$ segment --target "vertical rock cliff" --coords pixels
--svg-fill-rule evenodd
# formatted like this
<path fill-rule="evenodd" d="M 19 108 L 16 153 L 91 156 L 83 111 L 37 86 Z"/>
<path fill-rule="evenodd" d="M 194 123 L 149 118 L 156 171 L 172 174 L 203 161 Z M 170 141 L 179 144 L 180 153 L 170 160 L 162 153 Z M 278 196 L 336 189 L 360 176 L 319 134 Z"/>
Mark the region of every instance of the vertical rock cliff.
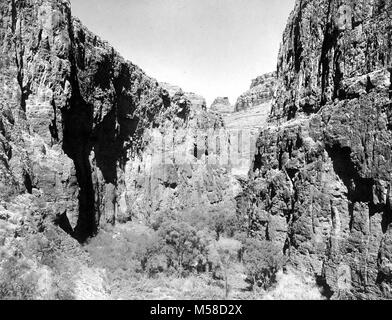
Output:
<path fill-rule="evenodd" d="M 167 89 L 172 101 L 178 101 L 178 105 L 186 105 L 189 109 L 186 122 L 180 121 L 175 118 L 167 118 L 162 126 L 146 130 L 144 138 L 146 145 L 145 149 L 131 161 L 127 163 L 125 174 L 126 195 L 123 202 L 130 211 L 126 218 L 134 217 L 142 221 L 153 221 L 167 214 L 173 216 L 196 212 L 213 212 L 221 208 L 235 212 L 236 208 L 234 199 L 236 183 L 233 187 L 231 171 L 230 155 L 232 151 L 228 133 L 224 127 L 222 117 L 206 110 L 206 103 L 204 99 L 194 94 L 185 93 L 180 89 L 172 86 Z"/>
<path fill-rule="evenodd" d="M 276 84 L 277 80 L 275 71 L 270 73 L 264 74 L 258 77 L 252 81 L 250 89 L 238 98 L 235 107 L 235 111 L 237 112 L 241 111 L 267 103 L 271 102 L 272 99 L 276 90 Z"/>
<path fill-rule="evenodd" d="M 217 97 L 213 102 L 209 110 L 222 114 L 225 114 L 234 112 L 234 108 L 231 104 L 228 97 Z"/>
<path fill-rule="evenodd" d="M 0 3 L 0 42 L 1 46 L 0 95 L 0 205 L 1 218 L 13 229 L 5 235 L 9 237 L 28 227 L 39 228 L 48 219 L 81 242 L 94 235 L 100 226 L 136 219 L 147 221 L 164 212 L 208 208 L 224 203 L 235 210 L 227 164 L 228 141 L 220 116 L 206 111 L 205 99 L 197 95 L 183 92 L 180 88 L 157 82 L 132 63 L 124 60 L 110 45 L 89 31 L 72 15 L 69 1 L 30 0 L 26 1 L 8 0 Z"/>
<path fill-rule="evenodd" d="M 0 3 L 0 43 L 1 47 L 0 68 L 0 203 L 2 218 L 19 231 L 32 217 L 40 223 L 47 217 L 81 242 L 95 234 L 100 224 L 113 223 L 117 220 L 131 219 L 133 203 L 129 188 L 130 182 L 126 180 L 130 163 L 141 157 L 148 144 L 146 132 L 155 129 L 164 132 L 168 122 L 179 128 L 187 128 L 192 105 L 200 105 L 200 98 L 190 94 L 187 99 L 181 92 L 173 96 L 153 79 L 147 76 L 140 68 L 125 60 L 107 43 L 87 30 L 78 20 L 72 17 L 69 1 L 31 0 L 27 1 L 7 0 Z M 219 127 L 219 120 L 215 121 L 212 126 Z"/>
<path fill-rule="evenodd" d="M 268 127 L 260 134 L 250 176 L 251 180 L 242 195 L 237 198 L 238 211 L 249 220 L 248 233 L 277 243 L 299 269 L 315 274 L 327 297 L 349 299 L 392 298 L 392 249 L 391 172 L 392 168 L 391 149 L 391 48 L 392 6 L 390 2 L 377 0 L 346 1 L 328 0 L 298 0 L 292 13 L 285 31 L 278 61 L 278 89 L 273 104 Z"/>

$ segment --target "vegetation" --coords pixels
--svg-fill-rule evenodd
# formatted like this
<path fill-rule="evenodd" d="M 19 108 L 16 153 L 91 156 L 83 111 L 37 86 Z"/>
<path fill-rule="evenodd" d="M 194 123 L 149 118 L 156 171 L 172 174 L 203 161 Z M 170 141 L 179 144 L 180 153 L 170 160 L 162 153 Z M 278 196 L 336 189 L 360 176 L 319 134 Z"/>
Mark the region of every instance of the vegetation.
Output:
<path fill-rule="evenodd" d="M 30 235 L 23 239 L 15 240 L 12 246 L 12 250 L 6 247 L 2 248 L 0 260 L 0 300 L 72 300 L 75 298 L 73 277 L 78 271 L 70 256 L 66 256 L 62 244 L 62 238 L 66 238 L 63 233 L 54 227 L 39 233 Z"/>
<path fill-rule="evenodd" d="M 312 296 L 317 297 L 317 287 L 310 281 L 282 272 L 285 262 L 282 250 L 271 242 L 247 237 L 247 233 L 239 228 L 234 214 L 217 208 L 209 212 L 190 212 L 181 216 L 170 214 L 162 215 L 152 223 L 150 227 L 130 222 L 101 230 L 97 236 L 89 240 L 83 248 L 90 259 L 88 270 L 98 270 L 106 283 L 104 289 L 112 299 L 257 299 L 263 296 L 284 298 L 286 291 L 291 295 L 312 292 Z M 83 264 L 80 249 L 70 253 L 73 246 L 63 242 L 70 238 L 56 228 L 46 228 L 41 232 L 27 237 L 24 242 L 12 246 L 18 248 L 18 252 L 1 257 L 0 270 L 0 299 L 49 299 L 70 300 L 76 297 L 76 278 L 80 271 L 78 265 Z M 294 279 L 299 285 L 289 287 L 288 279 Z M 42 281 L 44 275 L 46 280 Z"/>
<path fill-rule="evenodd" d="M 322 294 L 322 290 L 318 287 L 316 283 L 315 278 L 305 274 L 302 274 L 288 267 L 285 272 L 279 271 L 277 274 L 277 284 L 271 291 L 266 294 L 264 298 L 270 300 L 321 300 L 325 299 Z"/>
<path fill-rule="evenodd" d="M 124 225 L 101 231 L 99 235 L 89 241 L 85 248 L 90 254 L 96 266 L 105 269 L 108 275 L 109 287 L 120 296 L 128 295 L 136 290 L 145 291 L 145 297 L 151 298 L 158 290 L 169 291 L 168 295 L 173 296 L 173 291 L 180 290 L 171 288 L 170 283 L 189 283 L 189 286 L 198 288 L 198 297 L 193 296 L 195 288 L 192 289 L 192 298 L 201 298 L 200 293 L 203 289 L 211 293 L 205 298 L 212 299 L 231 298 L 235 296 L 242 298 L 261 294 L 260 290 L 268 290 L 276 284 L 278 272 L 282 270 L 285 260 L 282 250 L 271 242 L 248 238 L 245 232 L 239 228 L 239 224 L 235 215 L 222 208 L 218 207 L 211 211 L 192 210 L 181 215 L 168 213 L 157 216 L 148 227 L 129 222 Z M 249 289 L 247 282 L 252 285 Z M 178 298 L 185 298 L 180 294 Z"/>
<path fill-rule="evenodd" d="M 37 288 L 38 276 L 22 258 L 20 254 L 16 254 L 15 256 L 6 257 L 2 257 L 3 262 L 1 263 L 0 280 L 0 300 L 32 300 L 36 298 L 37 294 Z"/>

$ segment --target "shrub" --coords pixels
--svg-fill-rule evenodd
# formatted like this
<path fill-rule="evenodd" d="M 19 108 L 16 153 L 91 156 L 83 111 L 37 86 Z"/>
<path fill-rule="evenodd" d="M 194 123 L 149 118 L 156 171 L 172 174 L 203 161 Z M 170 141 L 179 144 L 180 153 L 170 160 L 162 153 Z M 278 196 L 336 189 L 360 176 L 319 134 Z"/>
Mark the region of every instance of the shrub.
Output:
<path fill-rule="evenodd" d="M 163 242 L 163 246 L 162 251 L 166 256 L 168 260 L 168 268 L 172 267 L 181 274 L 185 271 L 191 271 L 199 269 L 205 260 L 207 249 L 208 241 L 204 241 L 201 233 L 198 233 L 196 229 L 184 222 L 170 221 L 172 222 L 167 222 L 162 225 L 159 231 L 159 235 Z"/>
<path fill-rule="evenodd" d="M 50 290 L 46 296 L 46 299 L 55 300 L 72 300 L 75 298 L 73 277 L 77 272 L 77 266 L 70 261 L 68 256 L 65 255 L 62 249 L 62 242 L 61 233 L 59 233 L 55 230 L 47 230 L 46 232 L 28 237 L 26 242 L 23 247 L 23 251 L 26 255 L 28 257 L 37 261 L 40 267 L 44 266 L 49 268 L 51 272 L 51 287 L 46 289 Z"/>
<path fill-rule="evenodd" d="M 301 273 L 290 268 L 288 268 L 285 272 L 279 271 L 277 275 L 277 284 L 275 288 L 265 296 L 263 298 L 266 300 L 323 300 L 326 299 L 322 296 L 321 289 L 317 286 L 315 278 L 309 275 Z"/>
<path fill-rule="evenodd" d="M 225 234 L 228 237 L 233 237 L 238 230 L 239 229 L 238 220 L 234 210 L 230 210 L 222 205 L 216 207 L 212 209 L 204 209 L 206 210 L 194 209 L 189 211 L 184 214 L 184 218 L 187 223 L 194 227 L 198 230 L 209 230 L 214 233 L 217 241 L 219 240 L 221 236 Z"/>
<path fill-rule="evenodd" d="M 29 265 L 21 260 L 22 258 L 21 256 L 17 257 L 13 256 L 5 259 L 1 265 L 0 276 L 0 300 L 33 300 L 37 298 L 38 277 L 36 273 L 32 271 Z"/>
<path fill-rule="evenodd" d="M 220 208 L 212 212 L 210 220 L 210 224 L 216 234 L 216 239 L 219 240 L 222 234 L 226 234 L 229 237 L 233 237 L 238 228 L 237 227 L 237 218 L 234 212 L 230 210 L 222 208 Z"/>
<path fill-rule="evenodd" d="M 166 255 L 162 253 L 162 249 L 164 244 L 161 238 L 156 234 L 149 236 L 139 247 L 136 254 L 138 261 L 140 261 L 142 270 L 146 272 L 149 277 L 152 277 L 159 273 L 167 272 L 168 263 Z"/>
<path fill-rule="evenodd" d="M 136 257 L 136 251 L 137 242 L 132 242 L 132 238 L 127 238 L 122 235 L 115 236 L 114 234 L 102 230 L 95 238 L 91 239 L 85 247 L 90 254 L 95 264 L 99 267 L 107 270 L 110 280 L 114 280 L 117 278 L 127 278 L 141 270 L 140 263 Z"/>
<path fill-rule="evenodd" d="M 281 249 L 277 247 L 274 243 L 264 240 L 252 239 L 248 239 L 244 246 L 243 260 L 246 270 L 249 282 L 251 283 L 254 291 L 258 287 L 262 287 L 266 290 L 276 283 L 276 276 L 279 270 L 284 266 L 285 258 Z"/>
<path fill-rule="evenodd" d="M 174 212 L 170 211 L 164 211 L 154 215 L 150 218 L 149 225 L 154 231 L 158 231 L 161 227 L 164 224 L 169 221 L 174 221 L 178 220 L 178 217 Z"/>

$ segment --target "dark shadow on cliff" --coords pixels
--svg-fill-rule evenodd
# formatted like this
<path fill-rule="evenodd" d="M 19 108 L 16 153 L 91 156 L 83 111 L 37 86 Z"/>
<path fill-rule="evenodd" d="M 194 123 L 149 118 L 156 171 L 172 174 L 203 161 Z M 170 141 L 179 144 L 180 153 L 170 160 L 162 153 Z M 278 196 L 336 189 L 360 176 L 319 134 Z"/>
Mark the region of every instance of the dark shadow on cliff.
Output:
<path fill-rule="evenodd" d="M 77 225 L 73 231 L 73 235 L 78 241 L 83 242 L 89 237 L 96 233 L 98 224 L 98 220 L 96 216 L 94 190 L 92 180 L 92 170 L 89 159 L 91 148 L 89 140 L 91 134 L 93 119 L 93 114 L 92 107 L 86 104 L 78 93 L 74 94 L 71 99 L 69 109 L 62 112 L 63 123 L 63 133 L 64 137 L 63 144 L 63 151 L 73 160 L 75 167 L 77 180 L 79 185 L 79 215 Z"/>
<path fill-rule="evenodd" d="M 351 159 L 351 149 L 347 147 L 342 148 L 336 145 L 330 147 L 327 146 L 326 149 L 331 159 L 332 159 L 335 173 L 339 176 L 347 188 L 348 189 L 347 198 L 349 202 L 349 210 L 351 218 L 350 227 L 351 230 L 354 218 L 354 207 L 355 203 L 368 203 L 369 209 L 369 215 L 372 216 L 377 213 L 382 213 L 382 229 L 384 233 L 387 231 L 388 227 L 392 221 L 391 204 L 388 196 L 385 204 L 383 203 L 375 204 L 373 197 L 373 188 L 376 182 L 371 178 L 362 178 L 359 174 L 358 170 Z M 390 194 L 390 187 L 387 193 Z"/>

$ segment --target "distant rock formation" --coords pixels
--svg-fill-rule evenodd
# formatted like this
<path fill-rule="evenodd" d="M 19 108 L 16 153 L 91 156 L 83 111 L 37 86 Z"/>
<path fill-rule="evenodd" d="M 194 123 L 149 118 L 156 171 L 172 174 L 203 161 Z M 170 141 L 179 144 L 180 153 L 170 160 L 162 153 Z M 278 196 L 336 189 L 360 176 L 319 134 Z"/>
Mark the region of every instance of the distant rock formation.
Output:
<path fill-rule="evenodd" d="M 234 112 L 234 108 L 231 104 L 228 97 L 219 97 L 217 98 L 216 98 L 210 107 L 209 111 L 217 112 L 221 114 L 225 114 Z"/>
<path fill-rule="evenodd" d="M 238 98 L 235 107 L 236 112 L 248 109 L 271 101 L 275 92 L 277 83 L 276 72 L 271 72 L 258 77 L 252 81 L 250 89 Z"/>

